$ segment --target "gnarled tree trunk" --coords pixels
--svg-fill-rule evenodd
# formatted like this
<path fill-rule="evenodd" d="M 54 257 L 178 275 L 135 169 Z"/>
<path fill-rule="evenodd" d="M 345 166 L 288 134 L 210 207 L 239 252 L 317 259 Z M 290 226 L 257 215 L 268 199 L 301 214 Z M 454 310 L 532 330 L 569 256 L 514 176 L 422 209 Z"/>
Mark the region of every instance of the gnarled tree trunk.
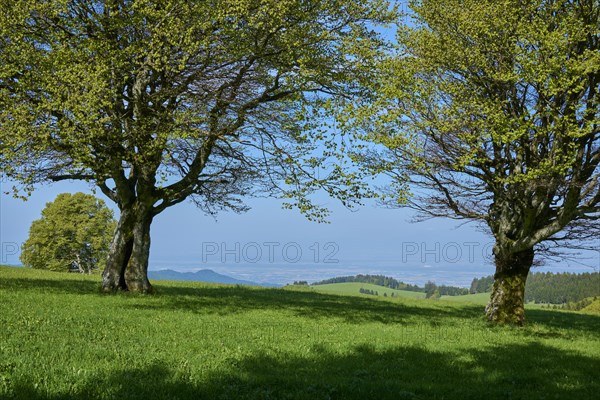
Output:
<path fill-rule="evenodd" d="M 147 293 L 152 293 L 152 287 L 147 276 L 150 246 L 150 229 L 153 218 L 151 206 L 138 202 L 122 208 L 120 218 L 111 245 L 106 265 L 102 277 L 102 291 L 111 292 L 119 290 Z"/>
<path fill-rule="evenodd" d="M 486 308 L 486 314 L 489 321 L 500 323 L 506 323 L 518 325 L 522 325 L 525 319 L 524 302 L 525 286 L 527 277 L 530 269 L 533 263 L 534 253 L 533 248 L 516 253 L 510 254 L 496 254 L 495 258 L 496 268 L 495 279 L 490 300 Z"/>

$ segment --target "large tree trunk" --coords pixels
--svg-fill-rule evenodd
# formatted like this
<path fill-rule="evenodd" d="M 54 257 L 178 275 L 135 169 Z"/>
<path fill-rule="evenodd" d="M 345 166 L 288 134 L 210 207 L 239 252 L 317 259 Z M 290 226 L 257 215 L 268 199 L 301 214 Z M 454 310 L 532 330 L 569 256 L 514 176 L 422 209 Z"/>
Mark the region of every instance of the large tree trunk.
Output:
<path fill-rule="evenodd" d="M 119 290 L 147 293 L 153 292 L 147 275 L 150 245 L 150 228 L 153 218 L 151 208 L 137 202 L 132 205 L 121 209 L 121 215 L 111 245 L 106 265 L 102 277 L 102 288 L 104 292 L 111 292 Z"/>
<path fill-rule="evenodd" d="M 153 217 L 150 212 L 144 209 L 138 213 L 138 216 L 134 222 L 133 229 L 133 239 L 131 255 L 129 262 L 125 271 L 125 280 L 128 290 L 136 292 L 147 293 L 152 293 L 152 287 L 148 279 L 148 267 L 151 241 L 150 236 L 150 229 Z"/>
<path fill-rule="evenodd" d="M 486 308 L 486 314 L 489 321 L 497 323 L 505 323 L 518 325 L 522 325 L 525 319 L 524 302 L 525 286 L 527 277 L 530 269 L 533 263 L 534 253 L 533 249 L 529 249 L 518 253 L 508 254 L 496 254 L 495 258 L 496 268 L 495 279 L 490 300 Z"/>

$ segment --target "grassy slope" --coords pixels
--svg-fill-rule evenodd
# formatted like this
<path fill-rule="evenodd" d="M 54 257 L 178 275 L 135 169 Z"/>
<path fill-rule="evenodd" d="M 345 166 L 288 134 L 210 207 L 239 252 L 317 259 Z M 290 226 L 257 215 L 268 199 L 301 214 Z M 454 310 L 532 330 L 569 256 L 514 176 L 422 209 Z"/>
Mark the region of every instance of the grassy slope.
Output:
<path fill-rule="evenodd" d="M 425 294 L 420 292 L 416 292 L 401 290 L 395 290 L 372 284 L 356 283 L 338 283 L 332 284 L 310 286 L 310 290 L 322 293 L 333 294 L 362 296 L 372 298 L 372 295 L 363 295 L 358 292 L 360 288 L 368 289 L 379 292 L 379 296 L 383 296 L 384 291 L 389 297 L 393 291 L 399 298 L 412 299 L 425 299 Z M 479 293 L 457 296 L 442 296 L 440 300 L 456 303 L 460 303 L 482 305 L 486 305 L 490 298 L 490 293 Z M 525 306 L 532 309 L 536 308 L 540 309 L 542 305 L 528 304 Z"/>
<path fill-rule="evenodd" d="M 591 303 L 591 304 L 582 309 L 581 311 L 585 313 L 597 314 L 600 315 L 600 298 L 595 300 Z"/>
<path fill-rule="evenodd" d="M 395 290 L 372 284 L 358 283 L 350 282 L 352 283 L 342 283 L 319 285 L 311 286 L 315 291 L 323 293 L 349 295 L 356 295 L 372 297 L 372 295 L 363 295 L 359 293 L 360 288 L 372 290 L 378 292 L 379 296 L 384 296 L 385 292 L 390 298 L 392 293 L 399 297 L 413 299 L 424 299 L 425 295 L 424 293 L 401 290 Z"/>
<path fill-rule="evenodd" d="M 442 296 L 441 299 L 452 302 L 463 303 L 469 303 L 483 305 L 487 304 L 490 299 L 490 293 L 479 293 L 475 294 L 471 294 L 459 296 Z"/>
<path fill-rule="evenodd" d="M 372 295 L 363 295 L 358 292 L 360 288 L 370 289 L 379 293 L 379 296 L 383 296 L 384 291 L 389 297 L 393 291 L 399 298 L 416 299 L 425 299 L 425 294 L 420 292 L 416 292 L 401 290 L 395 290 L 372 284 L 356 283 L 338 283 L 332 284 L 310 286 L 306 291 L 313 291 L 330 294 L 349 295 L 354 295 L 372 298 Z M 479 293 L 456 296 L 442 296 L 440 300 L 458 303 L 480 305 L 486 305 L 490 298 L 490 293 Z M 525 306 L 529 309 L 541 309 L 543 305 L 530 303 Z M 302 287 L 295 286 L 294 289 L 302 290 Z"/>
<path fill-rule="evenodd" d="M 98 278 L 0 267 L 0 398 L 49 399 L 89 398 L 292 399 L 498 399 L 595 398 L 600 389 L 600 316 L 545 310 L 529 310 L 526 328 L 490 327 L 482 318 L 482 306 L 447 302 L 329 295 L 311 292 L 184 283 L 157 282 L 155 296 L 103 295 L 98 292 Z"/>

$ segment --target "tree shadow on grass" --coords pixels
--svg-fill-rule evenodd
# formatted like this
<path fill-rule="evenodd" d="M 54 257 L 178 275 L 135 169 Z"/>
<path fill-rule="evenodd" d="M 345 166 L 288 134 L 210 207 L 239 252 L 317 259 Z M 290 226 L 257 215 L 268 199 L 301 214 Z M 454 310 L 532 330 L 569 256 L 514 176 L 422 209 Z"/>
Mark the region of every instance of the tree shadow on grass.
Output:
<path fill-rule="evenodd" d="M 580 313 L 546 310 L 526 310 L 526 321 L 539 324 L 552 328 L 561 329 L 566 329 L 578 331 L 586 331 L 600 336 L 600 316 Z"/>
<path fill-rule="evenodd" d="M 600 390 L 600 360 L 536 343 L 469 349 L 463 352 L 438 352 L 416 347 L 399 347 L 383 351 L 368 346 L 356 347 L 351 351 L 340 354 L 323 345 L 315 344 L 309 353 L 304 356 L 285 354 L 271 355 L 264 353 L 233 360 L 223 369 L 202 373 L 202 365 L 180 370 L 157 362 L 142 368 L 125 368 L 104 376 L 96 376 L 89 381 L 74 386 L 68 393 L 46 394 L 35 388 L 33 381 L 14 384 L 12 392 L 17 398 L 62 400 L 71 398 L 170 399 L 435 399 L 594 399 Z"/>
<path fill-rule="evenodd" d="M 481 306 L 454 306 L 440 305 L 434 301 L 421 303 L 415 307 L 415 300 L 405 303 L 401 300 L 389 301 L 353 296 L 334 295 L 311 292 L 276 289 L 252 288 L 241 286 L 233 286 L 194 288 L 165 287 L 161 287 L 155 301 L 130 305 L 138 309 L 187 311 L 203 315 L 211 314 L 229 315 L 256 310 L 272 310 L 289 312 L 296 316 L 315 319 L 325 319 L 338 318 L 349 323 L 379 322 L 384 323 L 404 323 L 409 316 L 425 316 L 433 323 L 449 317 L 461 319 L 471 319 L 483 315 Z"/>
<path fill-rule="evenodd" d="M 54 279 L 26 278 L 14 278 L 12 277 L 0 279 L 0 289 L 6 289 L 14 291 L 32 290 L 43 293 L 68 294 L 77 294 L 96 295 L 101 293 L 100 283 L 90 280 L 78 279 L 70 276 L 66 273 L 56 273 L 62 275 L 55 280 Z"/>
<path fill-rule="evenodd" d="M 409 300 L 407 305 L 402 299 L 394 301 L 384 301 L 354 296 L 331 295 L 321 293 L 275 289 L 255 288 L 243 286 L 213 286 L 179 287 L 158 283 L 156 286 L 158 294 L 154 296 L 133 296 L 139 301 L 124 303 L 125 307 L 143 310 L 187 311 L 202 315 L 228 315 L 244 313 L 253 310 L 271 310 L 286 311 L 298 316 L 319 319 L 335 317 L 350 323 L 379 322 L 384 323 L 404 323 L 412 316 L 425 316 L 433 324 L 449 317 L 469 321 L 476 319 L 483 319 L 483 307 L 479 305 L 452 304 L 421 300 L 418 306 L 414 306 L 416 300 Z M 102 296 L 99 282 L 61 274 L 60 279 L 19 278 L 11 277 L 0 280 L 0 289 L 18 290 L 34 290 L 41 293 L 57 293 Z M 594 333 L 600 332 L 600 316 L 545 310 L 526 310 L 527 322 L 543 325 L 553 329 L 569 329 L 583 332 Z"/>
<path fill-rule="evenodd" d="M 243 360 L 232 374 L 217 377 L 208 387 L 202 388 L 207 393 L 226 394 L 220 398 L 265 398 L 267 394 L 274 398 L 349 399 L 387 399 L 408 398 L 431 399 L 437 398 L 452 399 L 487 398 L 491 399 L 522 398 L 593 398 L 600 388 L 600 379 L 597 374 L 600 367 L 599 360 L 533 343 L 528 345 L 507 346 L 482 350 L 470 350 L 463 353 L 442 353 L 415 347 L 396 348 L 390 351 L 378 351 L 370 347 L 358 347 L 349 355 L 332 354 L 324 348 L 312 349 L 317 354 L 307 358 L 287 358 L 283 360 L 270 356 L 260 355 Z"/>
<path fill-rule="evenodd" d="M 377 322 L 386 323 L 403 323 L 410 316 L 426 316 L 431 323 L 450 317 L 464 319 L 481 317 L 481 306 L 439 306 L 434 302 L 424 302 L 418 306 L 405 304 L 401 300 L 393 302 L 366 298 L 267 288 L 240 286 L 203 286 L 197 283 L 195 287 L 172 285 L 159 283 L 155 286 L 157 294 L 150 296 L 123 295 L 136 300 L 132 301 L 123 300 L 122 306 L 130 309 L 154 311 L 179 311 L 190 312 L 202 315 L 233 315 L 255 310 L 268 310 L 289 312 L 297 316 L 318 319 L 335 317 L 351 323 Z M 61 274 L 60 279 L 20 278 L 11 277 L 0 280 L 0 289 L 7 289 L 13 291 L 33 291 L 41 293 L 88 295 L 102 296 L 98 282 L 73 278 L 66 274 Z"/>
<path fill-rule="evenodd" d="M 483 307 L 479 305 L 465 304 L 438 303 L 434 301 L 419 301 L 418 306 L 414 306 L 415 300 L 382 301 L 354 296 L 333 295 L 311 292 L 240 286 L 210 286 L 182 287 L 161 283 L 156 283 L 156 296 L 133 296 L 136 301 L 122 303 L 124 307 L 142 310 L 186 311 L 202 315 L 229 315 L 243 313 L 254 310 L 271 310 L 286 311 L 298 316 L 316 319 L 330 318 L 334 317 L 350 323 L 378 322 L 383 323 L 405 323 L 411 316 L 424 317 L 432 324 L 439 323 L 448 318 L 452 318 L 469 323 L 483 318 Z M 57 293 L 101 296 L 99 282 L 61 274 L 60 279 L 19 278 L 11 277 L 0 279 L 0 289 L 7 289 L 16 291 L 29 290 L 45 293 Z M 600 331 L 600 316 L 545 310 L 526 310 L 527 321 L 546 326 L 552 329 L 566 329 L 595 334 Z"/>
<path fill-rule="evenodd" d="M 241 286 L 205 287 L 186 287 L 160 286 L 156 302 L 145 304 L 136 304 L 131 307 L 139 308 L 171 310 L 183 310 L 199 314 L 231 315 L 256 310 L 273 310 L 288 311 L 298 316 L 319 319 L 339 318 L 348 323 L 380 322 L 385 324 L 392 323 L 405 323 L 410 316 L 425 317 L 427 321 L 433 325 L 446 322 L 448 318 L 455 318 L 457 322 L 471 323 L 475 320 L 484 320 L 484 307 L 480 305 L 445 302 L 441 303 L 433 300 L 409 300 L 405 303 L 403 299 L 392 301 L 355 296 L 327 294 L 314 292 L 258 288 Z M 546 310 L 526 310 L 527 322 L 542 325 L 552 329 L 565 329 L 596 334 L 600 331 L 600 316 L 589 315 L 572 312 L 565 312 Z"/>

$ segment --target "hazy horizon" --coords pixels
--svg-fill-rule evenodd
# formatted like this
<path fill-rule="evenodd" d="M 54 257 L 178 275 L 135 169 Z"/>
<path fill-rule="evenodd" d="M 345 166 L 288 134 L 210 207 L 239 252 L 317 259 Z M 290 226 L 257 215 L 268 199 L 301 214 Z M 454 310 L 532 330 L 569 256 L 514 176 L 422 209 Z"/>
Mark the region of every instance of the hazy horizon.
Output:
<path fill-rule="evenodd" d="M 186 263 L 155 263 L 150 265 L 149 271 L 171 270 L 182 273 L 192 273 L 204 270 L 211 270 L 217 273 L 233 278 L 263 284 L 285 285 L 298 281 L 306 281 L 310 284 L 319 281 L 336 277 L 364 274 L 388 276 L 405 283 L 422 286 L 428 281 L 432 281 L 439 285 L 455 286 L 468 288 L 474 278 L 493 275 L 493 267 L 489 266 L 477 267 L 478 266 L 458 265 L 434 266 L 430 265 L 416 266 L 399 266 L 395 267 L 351 265 L 322 266 L 311 264 L 294 264 L 293 266 L 277 264 L 267 265 L 243 264 L 226 265 L 222 264 L 206 264 L 190 262 Z M 554 266 L 534 267 L 531 272 L 566 272 L 577 273 L 596 272 L 599 270 L 587 267 L 571 267 L 567 269 Z M 19 264 L 5 264 L 10 266 L 23 267 Z"/>
<path fill-rule="evenodd" d="M 429 280 L 442 284 L 467 287 L 474 277 L 494 274 L 491 256 L 492 239 L 473 224 L 465 224 L 447 219 L 437 219 L 419 223 L 408 223 L 414 215 L 413 210 L 381 208 L 370 202 L 355 211 L 349 211 L 333 200 L 323 196 L 318 199 L 332 210 L 330 224 L 311 223 L 296 211 L 283 210 L 277 199 L 252 199 L 247 202 L 253 208 L 244 214 L 222 213 L 215 218 L 206 215 L 189 203 L 183 203 L 167 210 L 156 218 L 152 226 L 152 240 L 149 270 L 172 269 L 183 272 L 208 268 L 234 278 L 264 283 L 286 284 L 298 280 L 314 281 L 340 276 L 363 274 L 377 274 L 389 276 L 408 283 L 421 285 Z M 31 222 L 39 218 L 45 205 L 62 192 L 92 192 L 87 184 L 66 182 L 40 186 L 26 203 L 3 193 L 12 185 L 4 180 L 0 185 L 3 192 L 0 196 L 0 239 L 1 245 L 0 264 L 19 264 L 19 246 L 26 240 Z M 600 270 L 600 251 L 586 253 L 587 259 L 578 261 L 550 261 L 543 267 L 531 271 L 576 272 L 592 272 Z M 115 206 L 100 193 L 95 194 L 101 198 L 117 213 Z"/>

